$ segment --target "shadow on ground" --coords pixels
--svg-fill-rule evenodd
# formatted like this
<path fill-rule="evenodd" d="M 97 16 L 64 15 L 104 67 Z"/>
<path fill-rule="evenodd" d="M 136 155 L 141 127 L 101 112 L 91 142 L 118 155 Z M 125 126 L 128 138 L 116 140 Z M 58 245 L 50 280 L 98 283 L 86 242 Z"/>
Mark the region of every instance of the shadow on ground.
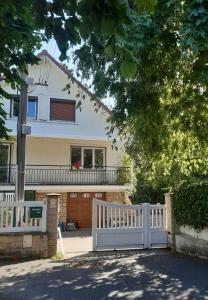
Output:
<path fill-rule="evenodd" d="M 208 261 L 172 254 L 168 250 L 140 251 L 90 253 L 82 256 L 59 262 L 53 262 L 49 260 L 42 260 L 27 262 L 6 266 L 0 268 L 0 299 L 17 300 L 22 299 L 39 300 L 52 299 L 50 300 L 85 299 L 130 299 L 128 300 L 138 299 L 208 299 L 208 285 L 207 281 L 208 273 Z"/>

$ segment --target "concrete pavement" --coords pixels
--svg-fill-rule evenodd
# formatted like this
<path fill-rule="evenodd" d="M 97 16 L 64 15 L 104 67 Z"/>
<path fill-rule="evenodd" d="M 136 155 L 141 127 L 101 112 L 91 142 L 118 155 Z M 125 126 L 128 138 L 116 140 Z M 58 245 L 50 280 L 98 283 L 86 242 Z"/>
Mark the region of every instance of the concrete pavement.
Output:
<path fill-rule="evenodd" d="M 129 300 L 140 299 L 165 299 L 169 300 L 182 299 L 208 299 L 208 261 L 180 255 L 174 254 L 167 250 L 143 251 L 135 251 L 99 253 L 90 253 L 63 261 L 59 262 L 54 262 L 50 260 L 39 260 L 2 266 L 0 268 L 0 300 L 74 300 L 78 299 L 83 300 L 125 299 Z"/>
<path fill-rule="evenodd" d="M 75 257 L 75 256 L 85 254 L 91 251 L 92 251 L 92 233 L 91 229 L 83 229 L 81 230 L 75 231 L 63 232 L 62 235 L 63 244 L 65 252 L 65 256 L 68 258 Z M 58 253 L 62 253 L 60 244 L 60 240 L 58 239 L 57 251 Z"/>

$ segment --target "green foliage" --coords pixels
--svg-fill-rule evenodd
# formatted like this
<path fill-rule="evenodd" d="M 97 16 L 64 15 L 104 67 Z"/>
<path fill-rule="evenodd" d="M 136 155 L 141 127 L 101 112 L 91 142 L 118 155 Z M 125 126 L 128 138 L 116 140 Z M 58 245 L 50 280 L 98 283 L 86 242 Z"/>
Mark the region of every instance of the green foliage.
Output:
<path fill-rule="evenodd" d="M 127 184 L 131 183 L 132 177 L 132 162 L 130 157 L 126 152 L 122 152 L 121 159 L 121 169 L 118 169 L 117 178 L 117 183 L 120 184 Z"/>
<path fill-rule="evenodd" d="M 8 139 L 8 135 L 9 131 L 6 129 L 5 124 L 6 118 L 6 114 L 3 108 L 3 103 L 0 102 L 0 139 L 6 138 L 7 139 Z"/>
<path fill-rule="evenodd" d="M 64 257 L 62 253 L 57 252 L 54 256 L 51 257 L 51 260 L 54 261 L 59 261 L 63 259 Z"/>
<path fill-rule="evenodd" d="M 40 47 L 41 42 L 55 39 L 61 52 L 60 60 L 67 58 L 67 50 L 74 45 L 74 58 L 77 62 L 77 69 L 81 71 L 84 78 L 88 79 L 93 75 L 93 84 L 96 95 L 101 97 L 110 96 L 115 98 L 116 104 L 111 117 L 112 126 L 111 131 L 116 127 L 125 138 L 130 133 L 131 137 L 128 146 L 143 179 L 148 182 L 165 181 L 165 185 L 170 185 L 193 174 L 207 174 L 208 141 L 208 74 L 208 2 L 196 0 L 188 1 L 123 0 L 113 1 L 82 0 L 78 1 L 17 0 L 0 2 L 0 34 L 1 38 L 0 51 L 0 73 L 4 73 L 6 80 L 13 88 L 19 86 L 21 82 L 17 69 L 24 70 L 26 63 L 38 63 L 33 51 Z M 0 106 L 0 137 L 6 136 L 5 123 L 5 114 Z M 5 96 L 5 92 L 0 85 L 0 97 Z"/>
<path fill-rule="evenodd" d="M 154 186 L 150 183 L 145 183 L 141 184 L 140 181 L 141 180 L 138 180 L 136 188 L 136 191 L 132 194 L 131 199 L 132 197 L 132 203 L 134 204 L 145 203 L 156 204 L 158 203 L 163 204 L 164 202 L 164 191 L 161 187 L 157 186 Z"/>
<path fill-rule="evenodd" d="M 4 74 L 6 78 L 6 83 L 10 84 L 12 88 L 18 88 L 21 83 L 19 71 L 26 71 L 25 64 L 33 64 L 39 62 L 34 54 L 36 50 L 40 48 L 42 42 L 46 42 L 53 38 L 55 39 L 61 53 L 60 60 L 65 60 L 70 47 L 76 46 L 75 48 L 79 53 L 79 59 L 80 65 L 84 65 L 86 61 L 96 61 L 96 54 L 105 53 L 113 59 L 117 52 L 122 52 L 123 61 L 126 56 L 124 52 L 129 49 L 126 39 L 126 33 L 123 27 L 128 26 L 132 23 L 132 16 L 137 12 L 145 10 L 152 13 L 156 0 L 130 0 L 132 1 L 124 0 L 111 1 L 83 0 L 79 1 L 73 0 L 52 1 L 44 0 L 18 0 L 14 1 L 1 1 L 0 6 L 0 34 L 1 38 L 0 51 L 0 74 Z M 124 77 L 134 76 L 136 68 L 134 62 L 135 58 L 129 56 L 122 69 L 122 73 Z M 7 138 L 8 132 L 5 127 L 5 116 L 1 106 L 0 109 L 0 135 Z M 5 92 L 0 85 L 0 98 L 5 97 Z M 85 76 L 89 76 L 89 72 L 85 72 Z"/>
<path fill-rule="evenodd" d="M 141 171 L 142 170 L 138 168 L 136 169 L 135 170 L 136 176 L 136 180 L 135 189 L 133 192 L 131 197 L 134 204 L 143 203 L 149 203 L 154 204 L 159 203 L 163 204 L 164 202 L 164 193 L 166 192 L 167 186 L 167 182 L 165 181 L 165 177 L 161 178 L 157 178 L 154 182 L 154 180 L 147 180 L 145 174 Z"/>
<path fill-rule="evenodd" d="M 133 158 L 139 162 L 139 166 L 144 172 L 146 181 L 153 180 L 157 177 L 165 176 L 169 185 L 196 173 L 207 174 L 208 133 L 206 129 L 208 125 L 208 69 L 207 65 L 208 55 L 208 2 L 195 0 L 191 1 L 180 1 L 170 0 L 157 2 L 152 13 L 145 11 L 129 11 L 130 22 L 122 27 L 122 37 L 117 34 L 112 36 L 105 48 L 104 37 L 99 35 L 99 44 L 104 45 L 104 50 L 85 45 L 75 52 L 79 69 L 87 76 L 94 75 L 94 85 L 97 95 L 101 97 L 110 95 L 116 99 L 116 104 L 113 110 L 111 121 L 113 123 L 112 132 L 115 126 L 125 138 L 130 135 L 130 143 L 133 149 Z"/>
<path fill-rule="evenodd" d="M 178 185 L 173 191 L 173 204 L 176 220 L 179 225 L 186 226 L 190 226 L 196 229 L 196 230 L 200 230 L 204 228 L 204 227 L 208 225 L 208 181 L 204 180 L 200 181 L 199 180 L 195 181 L 185 181 Z"/>

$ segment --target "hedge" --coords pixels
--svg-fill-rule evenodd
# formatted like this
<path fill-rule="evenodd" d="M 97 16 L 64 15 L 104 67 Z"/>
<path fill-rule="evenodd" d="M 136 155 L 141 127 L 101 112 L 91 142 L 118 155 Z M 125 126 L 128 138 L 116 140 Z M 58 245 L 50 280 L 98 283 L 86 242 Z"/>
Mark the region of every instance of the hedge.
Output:
<path fill-rule="evenodd" d="M 208 226 L 208 183 L 207 179 L 202 181 L 198 181 L 192 182 L 187 181 L 180 184 L 173 190 L 173 206 L 175 214 L 177 224 L 184 226 L 190 226 L 197 230 L 200 230 Z"/>

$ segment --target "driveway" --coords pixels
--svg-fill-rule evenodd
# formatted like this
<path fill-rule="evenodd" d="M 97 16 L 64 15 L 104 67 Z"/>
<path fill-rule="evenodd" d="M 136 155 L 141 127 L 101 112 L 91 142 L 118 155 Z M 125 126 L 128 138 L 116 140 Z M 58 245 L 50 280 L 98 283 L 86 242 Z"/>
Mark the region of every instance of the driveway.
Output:
<path fill-rule="evenodd" d="M 68 258 L 83 254 L 85 254 L 91 251 L 92 251 L 92 233 L 91 229 L 81 229 L 83 230 L 73 231 L 63 232 L 62 235 L 63 244 L 65 253 L 65 256 Z M 60 240 L 58 238 L 57 248 L 58 253 L 62 253 L 61 249 Z"/>
<path fill-rule="evenodd" d="M 90 253 L 63 261 L 59 262 L 54 262 L 50 260 L 39 260 L 28 262 L 20 262 L 15 264 L 2 266 L 0 268 L 0 300 L 6 300 L 68 300 L 83 299 L 83 300 L 124 299 L 132 300 L 137 299 L 164 299 L 168 300 L 181 299 L 208 299 L 208 261 L 193 258 L 171 253 L 167 250 L 145 251 L 138 251 L 115 252 L 103 253 Z"/>

